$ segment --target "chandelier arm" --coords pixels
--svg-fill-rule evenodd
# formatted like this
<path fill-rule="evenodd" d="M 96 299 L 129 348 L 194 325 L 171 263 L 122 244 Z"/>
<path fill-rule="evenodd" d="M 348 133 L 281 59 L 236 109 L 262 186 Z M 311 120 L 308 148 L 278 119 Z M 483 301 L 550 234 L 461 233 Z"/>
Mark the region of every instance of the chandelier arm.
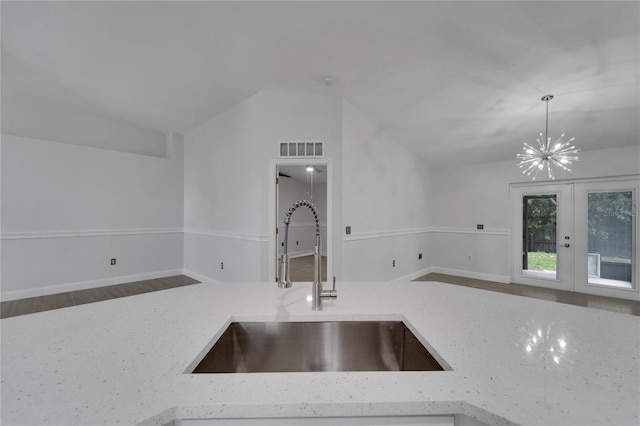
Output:
<path fill-rule="evenodd" d="M 530 165 L 536 166 L 540 163 L 535 158 L 533 159 L 525 160 L 521 161 L 518 165 L 521 167 L 522 167 Z"/>
<path fill-rule="evenodd" d="M 554 158 L 552 158 L 550 159 L 553 164 L 558 167 L 561 168 L 566 171 L 571 171 L 571 169 L 570 169 L 563 164 L 559 161 Z"/>
<path fill-rule="evenodd" d="M 524 145 L 523 149 L 526 149 L 527 148 L 535 152 L 536 151 L 538 151 L 538 149 L 533 147 L 525 142 Z"/>

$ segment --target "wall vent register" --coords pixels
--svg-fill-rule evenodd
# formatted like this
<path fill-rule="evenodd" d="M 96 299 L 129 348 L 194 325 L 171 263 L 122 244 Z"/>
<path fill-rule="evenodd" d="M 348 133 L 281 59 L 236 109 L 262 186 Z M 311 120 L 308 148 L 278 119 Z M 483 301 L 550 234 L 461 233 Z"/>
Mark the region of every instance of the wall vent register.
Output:
<path fill-rule="evenodd" d="M 280 157 L 295 158 L 316 158 L 323 157 L 324 153 L 323 142 L 319 141 L 288 141 L 286 142 L 280 142 Z"/>

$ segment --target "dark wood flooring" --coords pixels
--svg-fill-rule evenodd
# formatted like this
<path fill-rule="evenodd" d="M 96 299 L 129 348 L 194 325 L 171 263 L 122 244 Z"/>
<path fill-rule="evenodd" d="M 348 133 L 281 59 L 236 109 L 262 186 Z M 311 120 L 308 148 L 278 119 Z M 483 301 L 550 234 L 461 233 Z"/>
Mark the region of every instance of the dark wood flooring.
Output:
<path fill-rule="evenodd" d="M 175 276 L 96 288 L 2 302 L 0 304 L 0 318 L 6 318 L 101 301 L 116 298 L 129 296 L 199 283 L 199 281 L 184 275 Z M 432 273 L 419 278 L 413 281 L 434 281 L 463 286 L 569 304 L 640 316 L 640 302 L 614 298 L 577 293 L 512 283 L 508 284 L 436 273 Z M 291 269 L 293 281 L 313 281 L 313 255 L 292 259 Z M 323 256 L 323 281 L 326 281 L 326 258 Z M 294 276 L 294 263 L 296 272 Z"/>
<path fill-rule="evenodd" d="M 430 273 L 413 281 L 435 281 L 493 291 L 557 302 L 599 309 L 633 315 L 640 316 L 640 302 L 628 300 L 571 292 L 539 287 L 523 285 L 511 283 L 508 284 L 462 277 L 455 276 L 437 273 Z"/>
<path fill-rule="evenodd" d="M 290 259 L 290 278 L 292 282 L 314 282 L 314 271 L 315 267 L 314 263 L 315 255 L 308 255 L 306 256 L 295 257 Z M 323 282 L 327 282 L 327 260 L 326 256 L 322 256 L 321 263 L 321 279 Z"/>
<path fill-rule="evenodd" d="M 199 283 L 199 281 L 184 275 L 178 275 L 169 277 L 147 280 L 75 291 L 2 302 L 0 304 L 0 318 L 7 318 L 39 312 L 95 302 L 173 288 Z"/>

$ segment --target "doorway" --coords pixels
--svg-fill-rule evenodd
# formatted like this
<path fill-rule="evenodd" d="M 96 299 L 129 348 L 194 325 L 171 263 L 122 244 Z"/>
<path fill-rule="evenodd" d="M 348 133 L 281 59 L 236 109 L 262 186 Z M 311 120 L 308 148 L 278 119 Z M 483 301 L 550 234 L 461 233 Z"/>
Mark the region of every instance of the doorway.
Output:
<path fill-rule="evenodd" d="M 557 279 L 557 250 L 556 246 L 557 232 L 557 194 L 543 194 L 539 195 L 523 195 L 523 248 L 522 271 L 523 275 L 543 277 L 547 279 Z"/>
<path fill-rule="evenodd" d="M 573 254 L 571 246 L 573 232 L 571 222 L 572 208 L 571 185 L 547 185 L 531 187 L 512 187 L 512 208 L 514 220 L 512 224 L 512 244 L 514 252 L 514 261 L 512 265 L 512 281 L 517 283 L 572 291 L 573 278 L 572 258 Z"/>
<path fill-rule="evenodd" d="M 639 240 L 637 202 L 639 183 L 637 178 L 614 178 L 606 180 L 584 180 L 553 184 L 520 184 L 511 186 L 512 234 L 511 238 L 512 256 L 512 281 L 517 283 L 640 301 L 637 246 Z"/>
<path fill-rule="evenodd" d="M 275 230 L 270 246 L 269 271 L 271 279 L 278 281 L 280 270 L 279 265 L 284 249 L 284 218 L 292 204 L 300 200 L 307 200 L 313 205 L 318 214 L 321 242 L 321 279 L 326 282 L 328 276 L 331 276 L 332 266 L 331 254 L 332 250 L 332 203 L 331 199 L 332 185 L 332 173 L 330 160 L 319 160 L 287 159 L 289 160 L 272 161 L 271 170 L 275 184 L 270 192 L 272 194 L 270 203 L 271 221 Z M 290 279 L 294 282 L 313 282 L 315 237 L 315 220 L 309 207 L 301 206 L 291 215 L 288 233 L 287 252 L 290 259 Z"/>
<path fill-rule="evenodd" d="M 612 182 L 593 182 L 577 183 L 574 187 L 574 194 L 576 209 L 575 219 L 576 229 L 576 245 L 579 250 L 576 254 L 576 270 L 579 278 L 576 282 L 576 291 L 600 295 L 640 300 L 638 289 L 638 267 L 639 262 L 638 243 L 640 236 L 638 232 L 638 214 L 637 201 L 639 184 L 638 180 L 621 180 Z"/>

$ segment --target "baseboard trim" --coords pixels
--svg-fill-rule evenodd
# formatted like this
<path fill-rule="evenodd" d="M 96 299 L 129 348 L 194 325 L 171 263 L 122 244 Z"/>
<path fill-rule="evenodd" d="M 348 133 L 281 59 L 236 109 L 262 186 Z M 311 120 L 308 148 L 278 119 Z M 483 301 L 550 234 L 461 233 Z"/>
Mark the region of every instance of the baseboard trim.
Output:
<path fill-rule="evenodd" d="M 167 270 L 138 274 L 126 275 L 93 280 L 81 281 L 28 289 L 8 291 L 0 293 L 2 301 L 7 301 L 48 295 L 67 292 L 120 284 L 151 279 L 154 279 L 183 274 L 183 269 L 172 269 Z"/>
<path fill-rule="evenodd" d="M 448 268 L 436 267 L 431 267 L 432 270 L 428 273 L 438 273 L 457 276 L 468 278 L 490 281 L 498 282 L 507 284 L 511 282 L 511 277 L 507 275 L 490 274 L 471 271 L 461 270 Z"/>
<path fill-rule="evenodd" d="M 290 259 L 291 258 L 295 258 L 309 256 L 314 256 L 315 252 L 312 250 L 310 251 L 302 251 L 298 252 L 288 253 Z M 322 256 L 326 257 L 327 256 L 327 252 L 323 252 L 322 255 Z"/>
<path fill-rule="evenodd" d="M 433 267 L 428 267 L 423 269 L 422 269 L 406 275 L 393 279 L 392 280 L 393 282 L 397 282 L 412 281 L 423 276 L 433 272 Z"/>
<path fill-rule="evenodd" d="M 219 283 L 221 281 L 219 281 L 215 279 L 187 269 L 183 269 L 182 274 L 194 279 L 195 279 L 201 282 Z"/>
<path fill-rule="evenodd" d="M 112 285 L 122 284 L 130 282 L 167 277 L 177 275 L 185 275 L 202 282 L 219 283 L 220 281 L 188 269 L 172 269 L 147 273 L 127 275 L 94 280 L 82 281 L 29 289 L 0 292 L 0 301 L 7 301 L 35 297 Z M 510 283 L 510 276 L 506 275 L 489 274 L 462 270 L 429 266 L 429 267 L 392 279 L 393 282 L 403 282 L 410 281 L 431 273 L 439 273 L 489 281 L 504 283 Z"/>

